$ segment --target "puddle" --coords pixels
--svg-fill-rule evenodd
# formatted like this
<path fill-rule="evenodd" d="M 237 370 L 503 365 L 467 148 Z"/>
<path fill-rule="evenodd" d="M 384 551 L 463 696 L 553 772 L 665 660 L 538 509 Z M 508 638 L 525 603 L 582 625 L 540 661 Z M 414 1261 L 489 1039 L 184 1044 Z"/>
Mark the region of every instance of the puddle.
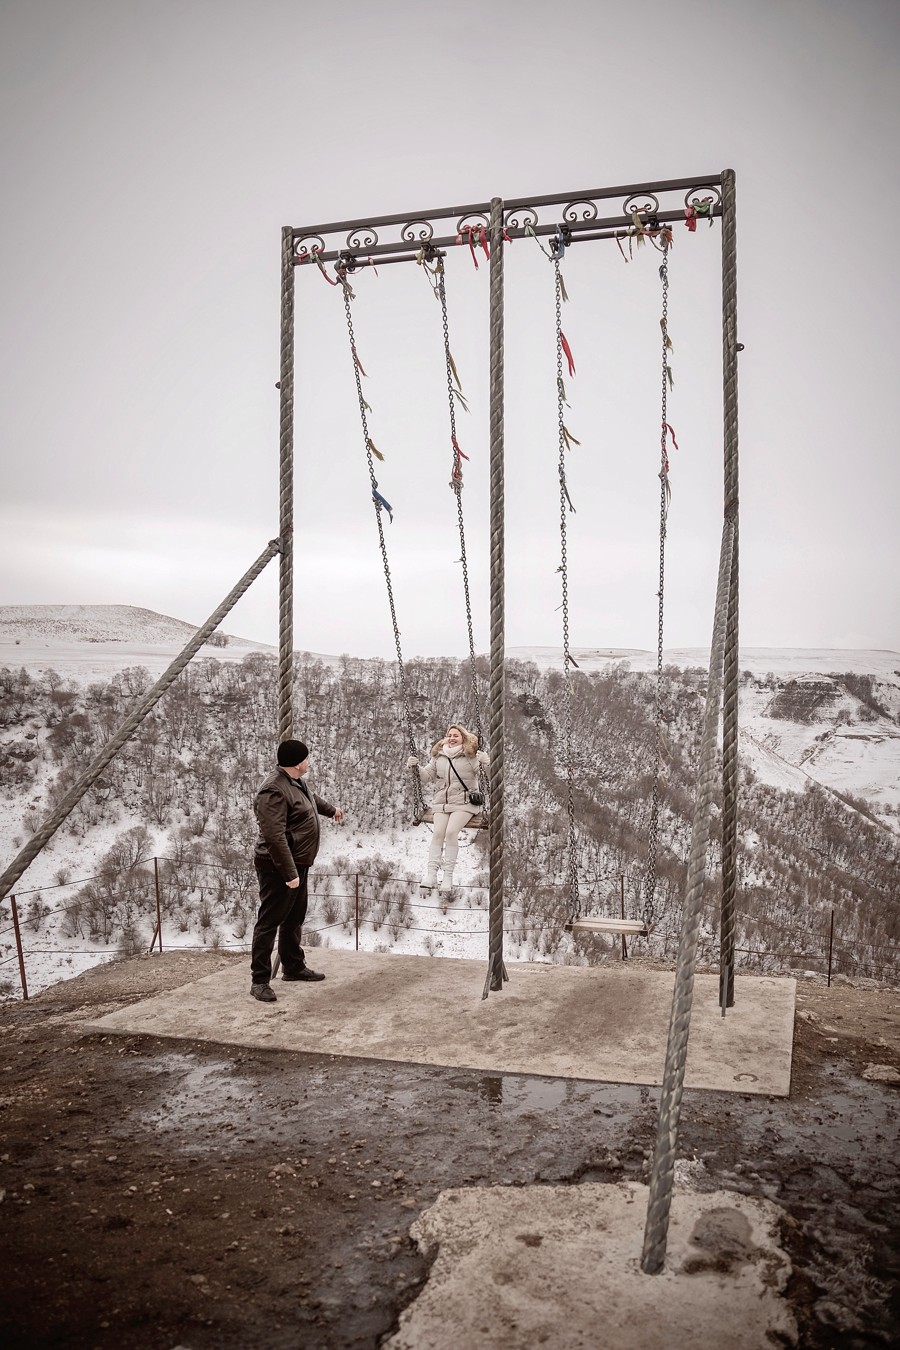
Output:
<path fill-rule="evenodd" d="M 494 1107 L 520 1117 L 549 1114 L 564 1106 L 581 1109 L 591 1107 L 596 1115 L 608 1118 L 628 1116 L 648 1100 L 647 1090 L 638 1086 L 618 1085 L 612 1091 L 602 1086 L 586 1090 L 583 1084 L 566 1079 L 542 1078 L 518 1075 L 458 1075 L 447 1078 L 447 1085 L 456 1090 L 470 1093 Z"/>
<path fill-rule="evenodd" d="M 190 1055 L 170 1053 L 153 1062 L 151 1070 L 154 1076 L 172 1079 L 167 1089 L 162 1093 L 155 1106 L 139 1113 L 138 1119 L 142 1125 L 155 1132 L 188 1134 L 213 1122 L 217 1130 L 236 1130 L 248 1124 L 248 1105 L 254 1098 L 257 1089 L 252 1081 L 235 1073 L 231 1065 L 224 1061 L 198 1062 Z M 197 1149 L 205 1146 L 198 1140 Z"/>

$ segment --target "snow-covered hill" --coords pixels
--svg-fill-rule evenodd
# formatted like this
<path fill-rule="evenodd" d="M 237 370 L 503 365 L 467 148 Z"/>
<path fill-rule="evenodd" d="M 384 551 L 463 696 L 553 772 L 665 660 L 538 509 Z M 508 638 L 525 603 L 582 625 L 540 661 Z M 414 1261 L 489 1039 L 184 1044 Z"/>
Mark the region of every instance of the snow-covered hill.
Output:
<path fill-rule="evenodd" d="M 900 807 L 900 652 L 886 650 L 741 648 L 740 655 L 739 733 L 741 764 L 772 787 L 801 792 L 811 781 L 843 795 L 869 800 L 875 807 Z M 656 652 L 636 649 L 588 648 L 572 650 L 579 669 L 587 674 L 620 665 L 638 673 L 656 670 Z M 543 671 L 563 668 L 560 648 L 522 647 L 509 650 L 510 658 L 533 662 Z M 701 649 L 673 649 L 664 651 L 664 664 L 686 669 L 708 667 L 708 652 Z"/>
<path fill-rule="evenodd" d="M 755 676 L 775 675 L 780 677 L 848 671 L 868 675 L 891 682 L 900 690 L 900 652 L 891 650 L 796 648 L 750 648 L 740 647 L 739 668 Z M 579 669 L 587 673 L 623 663 L 636 673 L 656 670 L 656 652 L 648 649 L 597 648 L 571 648 Z M 523 647 L 508 648 L 507 654 L 511 659 L 533 661 L 541 671 L 562 668 L 562 649 L 557 647 Z M 672 648 L 663 650 L 664 665 L 673 665 L 682 669 L 707 668 L 710 650 L 702 648 Z"/>
<path fill-rule="evenodd" d="M 147 609 L 126 605 L 47 605 L 25 606 L 0 606 L 0 641 L 5 645 L 8 641 L 28 645 L 41 641 L 75 643 L 126 643 L 140 646 L 177 644 L 182 647 L 197 630 L 197 626 Z M 230 643 L 246 647 L 258 645 L 227 634 Z"/>
<path fill-rule="evenodd" d="M 43 606 L 0 606 L 0 666 L 24 667 L 33 673 L 52 669 L 69 682 L 84 685 L 99 678 L 110 678 L 114 673 L 129 666 L 144 665 L 154 678 L 163 673 L 197 630 L 197 626 L 147 609 L 124 605 L 47 605 Z M 211 655 L 226 661 L 240 660 L 250 651 L 274 651 L 273 647 L 224 633 L 216 633 L 213 642 L 201 648 L 200 655 Z"/>

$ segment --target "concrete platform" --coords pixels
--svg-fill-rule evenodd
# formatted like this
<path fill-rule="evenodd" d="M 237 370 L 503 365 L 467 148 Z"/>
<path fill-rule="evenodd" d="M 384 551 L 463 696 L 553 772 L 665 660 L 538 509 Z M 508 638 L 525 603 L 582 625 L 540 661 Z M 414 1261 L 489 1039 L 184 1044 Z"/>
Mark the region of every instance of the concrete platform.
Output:
<path fill-rule="evenodd" d="M 778 1243 L 778 1223 L 785 1216 L 773 1202 L 730 1192 L 674 1193 L 664 1271 L 651 1277 L 639 1270 L 649 1191 L 635 1182 L 613 1185 L 467 1188 L 447 1191 L 412 1225 L 411 1234 L 426 1255 L 436 1255 L 426 1284 L 415 1301 L 401 1315 L 398 1330 L 386 1343 L 393 1350 L 457 1350 L 463 1346 L 490 1346 L 494 1350 L 596 1350 L 692 1350 L 704 1346 L 743 1350 L 797 1344 L 797 1324 L 782 1295 L 792 1269 Z"/>
<path fill-rule="evenodd" d="M 661 1085 L 675 974 L 631 966 L 577 967 L 514 963 L 503 991 L 482 1000 L 486 962 L 318 949 L 314 953 L 315 966 L 327 975 L 325 983 L 276 983 L 277 1004 L 261 1004 L 250 997 L 248 968 L 243 964 L 84 1024 L 85 1029 L 111 1034 L 142 1034 L 268 1048 L 513 1073 L 634 1084 Z M 796 983 L 792 979 L 742 976 L 736 980 L 736 1004 L 723 1019 L 718 1003 L 718 977 L 696 976 L 685 1087 L 777 1096 L 789 1096 Z"/>

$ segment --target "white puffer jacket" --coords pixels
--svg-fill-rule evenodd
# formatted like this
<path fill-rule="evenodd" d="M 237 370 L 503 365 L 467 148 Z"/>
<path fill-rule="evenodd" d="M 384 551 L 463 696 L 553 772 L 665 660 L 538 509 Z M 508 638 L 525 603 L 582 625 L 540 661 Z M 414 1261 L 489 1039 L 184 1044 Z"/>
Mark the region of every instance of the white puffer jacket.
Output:
<path fill-rule="evenodd" d="M 432 798 L 429 804 L 433 810 L 449 813 L 456 811 L 469 811 L 471 815 L 479 812 L 482 808 L 471 806 L 466 799 L 466 793 L 479 791 L 478 771 L 479 765 L 489 765 L 489 756 L 483 751 L 477 751 L 476 755 L 471 757 L 463 753 L 462 747 L 450 751 L 440 742 L 433 748 L 430 760 L 425 766 L 418 764 L 420 777 L 423 784 L 434 783 Z"/>

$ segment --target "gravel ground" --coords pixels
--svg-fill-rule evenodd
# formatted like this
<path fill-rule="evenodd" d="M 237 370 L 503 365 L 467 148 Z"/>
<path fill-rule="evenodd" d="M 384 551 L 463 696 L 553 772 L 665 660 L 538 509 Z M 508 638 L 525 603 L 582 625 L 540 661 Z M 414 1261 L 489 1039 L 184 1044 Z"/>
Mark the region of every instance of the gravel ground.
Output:
<path fill-rule="evenodd" d="M 30 1000 L 2 1003 L 3 1058 L 0 1091 L 0 1220 L 5 1258 L 0 1328 L 5 1346 L 153 1350 L 378 1346 L 428 1277 L 427 1263 L 409 1236 L 409 1225 L 446 1187 L 647 1179 L 647 1159 L 654 1144 L 658 1092 L 644 1088 L 258 1051 L 208 1043 L 84 1035 L 80 1023 L 164 989 L 174 988 L 239 958 L 222 953 L 172 954 L 105 965 Z M 897 1085 L 900 1080 L 900 995 L 897 991 L 800 982 L 791 1098 L 784 1100 L 705 1092 L 686 1092 L 681 1115 L 679 1180 L 700 1190 L 730 1189 L 772 1198 L 787 1212 L 783 1240 L 795 1268 L 788 1292 L 805 1350 L 900 1345 Z"/>

